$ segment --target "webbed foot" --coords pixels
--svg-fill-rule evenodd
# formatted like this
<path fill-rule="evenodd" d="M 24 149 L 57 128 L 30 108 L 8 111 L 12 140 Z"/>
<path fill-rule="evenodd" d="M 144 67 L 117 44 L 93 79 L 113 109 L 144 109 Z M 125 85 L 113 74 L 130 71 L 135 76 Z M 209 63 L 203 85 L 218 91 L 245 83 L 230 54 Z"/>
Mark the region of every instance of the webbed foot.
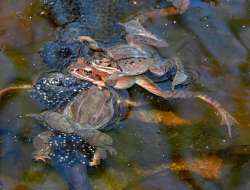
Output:
<path fill-rule="evenodd" d="M 45 148 L 35 152 L 34 155 L 34 160 L 37 161 L 41 161 L 46 162 L 51 159 L 49 155 L 51 151 L 50 147 L 48 146 Z"/>
<path fill-rule="evenodd" d="M 168 0 L 171 1 L 177 10 L 177 13 L 180 14 L 184 13 L 188 8 L 190 3 L 190 0 Z"/>
<path fill-rule="evenodd" d="M 232 132 L 231 130 L 232 126 L 237 125 L 238 123 L 236 119 L 227 111 L 224 109 L 220 103 L 210 97 L 209 96 L 197 93 L 195 96 L 195 97 L 199 98 L 204 101 L 213 106 L 216 110 L 220 116 L 221 118 L 221 125 L 223 125 L 227 126 L 228 134 L 231 139 L 232 137 Z"/>
<path fill-rule="evenodd" d="M 109 147 L 106 147 L 106 149 L 109 153 L 111 155 L 116 155 L 117 153 L 116 149 L 111 146 L 107 146 Z"/>
<path fill-rule="evenodd" d="M 230 138 L 232 138 L 232 128 L 231 130 L 232 126 L 239 124 L 238 123 L 238 121 L 229 113 L 225 110 L 224 109 L 220 111 L 221 119 L 221 125 L 223 125 L 227 126 L 228 133 Z"/>
<path fill-rule="evenodd" d="M 41 161 L 46 162 L 46 161 L 51 159 L 49 155 L 51 152 L 51 148 L 49 144 L 49 140 L 54 134 L 53 132 L 49 131 L 44 131 L 36 136 L 33 140 L 33 145 L 36 150 L 33 154 L 34 156 L 34 160 L 37 161 Z"/>
<path fill-rule="evenodd" d="M 80 42 L 88 42 L 91 49 L 95 51 L 99 51 L 102 50 L 98 45 L 97 43 L 92 37 L 88 36 L 79 36 L 78 38 Z"/>
<path fill-rule="evenodd" d="M 101 161 L 101 160 L 105 160 L 107 157 L 107 151 L 112 155 L 116 154 L 117 152 L 113 147 L 109 146 L 107 147 L 97 147 L 97 148 L 94 154 L 92 159 L 89 163 L 90 166 L 96 166 L 100 165 Z"/>

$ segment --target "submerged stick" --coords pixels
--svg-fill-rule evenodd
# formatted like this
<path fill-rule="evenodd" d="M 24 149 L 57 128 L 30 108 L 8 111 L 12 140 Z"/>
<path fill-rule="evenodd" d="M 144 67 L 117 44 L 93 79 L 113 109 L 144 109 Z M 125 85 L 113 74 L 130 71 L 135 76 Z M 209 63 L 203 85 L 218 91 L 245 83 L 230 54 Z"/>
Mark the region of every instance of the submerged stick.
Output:
<path fill-rule="evenodd" d="M 7 94 L 17 91 L 24 90 L 28 90 L 32 88 L 34 86 L 32 85 L 26 84 L 22 84 L 24 85 L 12 86 L 2 89 L 0 89 L 0 98 Z"/>
<path fill-rule="evenodd" d="M 136 77 L 136 84 L 142 87 L 148 91 L 156 95 L 165 99 L 174 98 L 198 98 L 211 105 L 219 114 L 221 118 L 221 124 L 227 126 L 228 133 L 230 138 L 232 138 L 232 134 L 231 129 L 232 126 L 238 123 L 234 117 L 228 112 L 227 112 L 219 102 L 208 96 L 199 92 L 194 92 L 186 90 L 181 90 L 183 91 L 178 90 L 164 91 L 159 88 L 155 83 L 146 77 L 142 75 Z"/>

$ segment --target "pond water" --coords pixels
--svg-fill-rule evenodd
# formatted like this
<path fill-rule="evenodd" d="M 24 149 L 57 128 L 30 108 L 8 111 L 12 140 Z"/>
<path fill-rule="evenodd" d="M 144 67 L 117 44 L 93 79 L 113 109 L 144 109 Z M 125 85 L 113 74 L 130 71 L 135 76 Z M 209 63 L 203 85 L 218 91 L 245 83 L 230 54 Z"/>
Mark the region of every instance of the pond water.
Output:
<path fill-rule="evenodd" d="M 121 122 L 121 127 L 108 133 L 114 138 L 114 146 L 118 152 L 114 157 L 109 156 L 104 165 L 98 168 L 88 170 L 90 181 L 94 189 L 116 190 L 127 189 L 250 189 L 250 120 L 250 73 L 249 58 L 235 65 L 235 61 L 222 63 L 240 49 L 232 50 L 226 46 L 221 49 L 220 45 L 225 43 L 219 39 L 209 39 L 212 35 L 206 32 L 198 31 L 187 25 L 189 19 L 175 18 L 158 18 L 150 21 L 147 26 L 152 31 L 164 37 L 169 43 L 171 47 L 167 54 L 173 54 L 178 50 L 179 55 L 185 60 L 185 67 L 191 72 L 198 73 L 196 81 L 189 88 L 201 91 L 217 99 L 237 120 L 239 124 L 233 128 L 233 139 L 229 138 L 225 127 L 221 127 L 218 118 L 211 107 L 197 100 L 174 100 L 164 101 L 155 98 L 139 88 L 132 88 L 129 92 L 131 99 L 137 102 L 144 102 L 145 106 L 131 110 L 127 119 Z M 49 164 L 32 161 L 32 155 L 33 149 L 32 140 L 38 133 L 45 130 L 23 116 L 28 113 L 39 112 L 44 109 L 29 97 L 29 93 L 25 91 L 6 95 L 0 98 L 0 189 L 14 189 L 18 190 L 33 189 L 68 189 L 67 184 Z M 0 88 L 18 84 L 31 84 L 47 69 L 40 57 L 39 51 L 45 43 L 54 39 L 55 26 L 44 17 L 38 0 L 9 0 L 0 2 Z M 247 52 L 250 48 L 250 3 L 246 0 L 235 1 L 228 4 L 223 1 L 217 5 L 212 1 L 211 5 L 216 16 L 220 17 L 223 22 L 231 31 L 233 40 L 237 40 Z M 213 44 L 218 43 L 219 48 L 213 49 Z M 225 58 L 216 57 L 218 54 Z M 128 1 L 136 5 L 135 1 Z M 165 84 L 160 84 L 163 88 Z"/>

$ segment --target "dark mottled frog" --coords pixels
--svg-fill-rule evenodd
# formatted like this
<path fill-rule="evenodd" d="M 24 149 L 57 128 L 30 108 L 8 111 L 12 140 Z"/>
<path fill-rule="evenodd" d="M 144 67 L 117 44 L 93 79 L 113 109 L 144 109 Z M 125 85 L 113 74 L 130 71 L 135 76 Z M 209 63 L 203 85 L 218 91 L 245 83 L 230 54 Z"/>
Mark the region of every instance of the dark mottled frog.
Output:
<path fill-rule="evenodd" d="M 106 158 L 106 152 L 109 152 L 111 154 L 115 154 L 116 152 L 112 145 L 112 138 L 108 135 L 102 132 L 108 130 L 114 127 L 113 123 L 121 118 L 119 114 L 120 110 L 127 110 L 125 109 L 120 109 L 121 106 L 125 106 L 118 96 L 113 90 L 109 90 L 105 88 L 101 89 L 95 86 L 93 86 L 88 89 L 82 92 L 70 103 L 65 108 L 62 113 L 51 111 L 46 111 L 39 114 L 31 114 L 29 115 L 42 122 L 48 128 L 56 131 L 68 134 L 75 134 L 80 136 L 84 140 L 91 145 L 96 147 L 96 150 L 91 163 L 90 161 L 90 165 L 95 165 L 99 164 L 100 160 Z M 43 148 L 47 154 L 48 152 Z"/>

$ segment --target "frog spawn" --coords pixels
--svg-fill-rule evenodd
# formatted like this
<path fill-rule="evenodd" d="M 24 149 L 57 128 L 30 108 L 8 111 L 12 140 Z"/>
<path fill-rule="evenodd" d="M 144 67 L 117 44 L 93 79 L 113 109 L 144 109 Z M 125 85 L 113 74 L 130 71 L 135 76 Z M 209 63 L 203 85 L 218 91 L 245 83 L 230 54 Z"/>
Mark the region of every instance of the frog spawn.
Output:
<path fill-rule="evenodd" d="M 48 75 L 49 76 L 39 78 L 33 86 L 33 88 L 31 91 L 31 97 L 36 100 L 40 102 L 48 108 L 57 108 L 65 105 L 73 99 L 81 90 L 89 88 L 91 84 L 90 83 L 86 81 L 84 82 L 79 80 L 72 76 L 63 74 L 61 73 L 52 73 Z"/>
<path fill-rule="evenodd" d="M 33 141 L 33 145 L 36 150 L 33 154 L 36 161 L 40 160 L 45 162 L 48 160 L 53 160 L 57 162 L 65 167 L 70 167 L 77 163 L 85 165 L 89 165 L 93 166 L 93 164 L 98 165 L 100 160 L 92 159 L 95 152 L 95 147 L 91 146 L 86 142 L 82 140 L 82 138 L 76 135 L 71 135 L 60 133 L 55 133 L 51 131 L 46 131 L 39 134 L 35 137 Z M 93 162 L 89 162 L 89 160 L 93 160 Z"/>

